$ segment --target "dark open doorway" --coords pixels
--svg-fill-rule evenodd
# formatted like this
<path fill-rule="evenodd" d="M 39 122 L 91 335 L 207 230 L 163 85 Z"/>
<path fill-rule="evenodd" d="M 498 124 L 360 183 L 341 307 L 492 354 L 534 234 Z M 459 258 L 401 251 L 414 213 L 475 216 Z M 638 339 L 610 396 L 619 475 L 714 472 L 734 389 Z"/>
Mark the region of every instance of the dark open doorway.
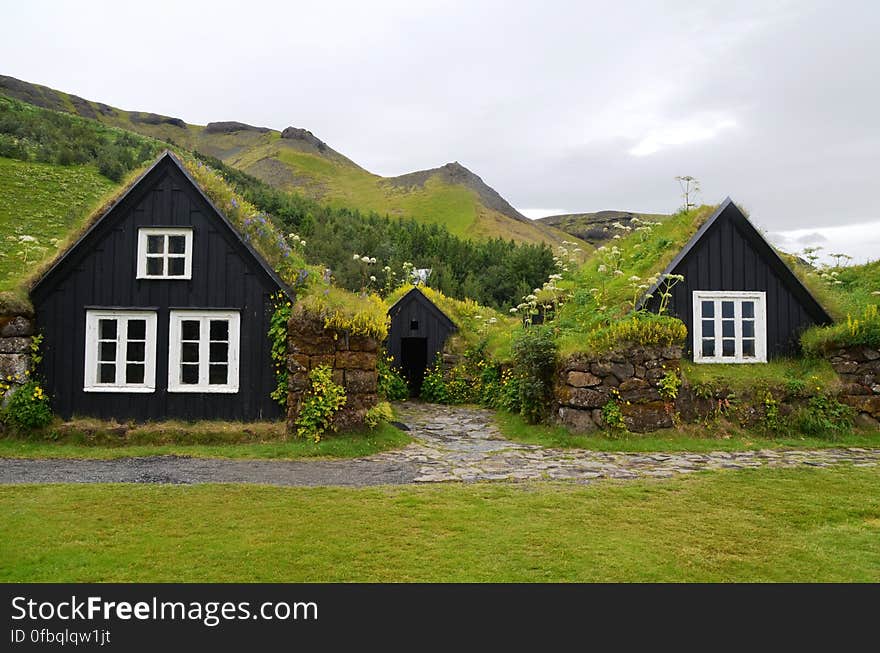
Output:
<path fill-rule="evenodd" d="M 406 337 L 401 339 L 401 361 L 402 371 L 407 380 L 411 392 L 415 397 L 419 394 L 424 377 L 428 361 L 427 358 L 427 338 L 421 337 Z"/>

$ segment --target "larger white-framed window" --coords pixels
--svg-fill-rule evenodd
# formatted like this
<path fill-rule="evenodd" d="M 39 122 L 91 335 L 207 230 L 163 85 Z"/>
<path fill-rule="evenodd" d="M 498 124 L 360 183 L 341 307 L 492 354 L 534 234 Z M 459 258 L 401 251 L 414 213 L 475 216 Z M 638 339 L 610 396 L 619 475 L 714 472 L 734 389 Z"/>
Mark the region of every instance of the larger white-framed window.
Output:
<path fill-rule="evenodd" d="M 89 309 L 86 313 L 84 392 L 155 392 L 157 315 L 155 311 Z"/>
<path fill-rule="evenodd" d="M 762 291 L 746 292 L 722 291 L 693 291 L 693 341 L 694 363 L 761 363 L 767 361 L 766 310 L 766 293 Z"/>
<path fill-rule="evenodd" d="M 192 279 L 192 252 L 193 232 L 192 228 L 156 227 L 143 227 L 138 229 L 137 279 Z"/>
<path fill-rule="evenodd" d="M 170 315 L 169 342 L 169 371 L 168 388 L 169 392 L 237 393 L 239 389 L 240 318 L 238 311 L 187 310 L 171 310 Z"/>

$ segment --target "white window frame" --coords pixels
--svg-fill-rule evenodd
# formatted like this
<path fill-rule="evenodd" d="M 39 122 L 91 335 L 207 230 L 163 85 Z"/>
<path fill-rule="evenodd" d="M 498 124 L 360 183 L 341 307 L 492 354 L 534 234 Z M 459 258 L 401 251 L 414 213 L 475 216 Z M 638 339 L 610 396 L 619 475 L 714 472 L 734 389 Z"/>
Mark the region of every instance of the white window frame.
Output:
<path fill-rule="evenodd" d="M 88 309 L 86 313 L 84 392 L 107 392 L 150 393 L 155 392 L 157 325 L 157 315 L 156 311 Z M 142 319 L 146 321 L 145 340 L 144 381 L 140 384 L 130 384 L 124 382 L 127 362 L 127 321 Z M 112 319 L 116 321 L 116 380 L 112 383 L 100 383 L 99 367 L 99 343 L 100 339 L 99 326 L 101 319 Z"/>
<path fill-rule="evenodd" d="M 179 280 L 190 280 L 192 275 L 192 254 L 193 232 L 192 228 L 158 227 L 142 227 L 138 229 L 137 256 L 137 279 Z M 168 236 L 183 236 L 185 240 L 184 254 L 169 254 L 168 249 Z M 148 236 L 164 236 L 164 245 L 162 254 L 154 255 L 147 252 Z M 147 274 L 147 258 L 161 258 L 163 262 L 163 275 Z M 182 258 L 184 262 L 184 275 L 169 275 L 169 259 Z"/>
<path fill-rule="evenodd" d="M 188 309 L 170 311 L 169 334 L 168 391 L 176 393 L 237 393 L 239 389 L 240 325 L 240 313 L 235 311 L 205 310 Z M 227 383 L 223 385 L 209 383 L 210 328 L 209 321 L 220 319 L 229 320 L 228 330 Z M 199 347 L 199 382 L 195 384 L 185 384 L 180 382 L 182 324 L 183 320 L 196 320 L 201 321 Z"/>
<path fill-rule="evenodd" d="M 766 294 L 764 291 L 693 291 L 693 332 L 692 336 L 694 363 L 750 364 L 767 362 Z M 753 301 L 755 306 L 755 357 L 744 357 L 742 351 L 742 301 Z M 734 334 L 735 356 L 721 356 L 722 346 L 721 301 L 734 301 Z M 710 357 L 702 356 L 702 320 L 702 301 L 714 301 L 714 322 L 715 356 Z"/>

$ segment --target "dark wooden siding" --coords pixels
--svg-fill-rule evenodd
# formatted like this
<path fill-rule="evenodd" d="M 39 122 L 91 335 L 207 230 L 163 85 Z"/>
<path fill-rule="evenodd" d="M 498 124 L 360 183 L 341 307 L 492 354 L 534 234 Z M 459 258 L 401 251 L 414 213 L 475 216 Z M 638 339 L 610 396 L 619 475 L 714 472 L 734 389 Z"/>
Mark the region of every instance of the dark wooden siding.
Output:
<path fill-rule="evenodd" d="M 406 295 L 390 312 L 391 321 L 387 343 L 388 352 L 393 357 L 395 366 L 401 366 L 401 338 L 416 337 L 427 339 L 428 365 L 432 364 L 437 353 L 442 351 L 448 337 L 455 332 L 455 327 L 436 306 L 419 291 L 415 290 Z M 413 320 L 418 321 L 419 328 L 415 330 L 410 328 Z"/>
<path fill-rule="evenodd" d="M 143 421 L 165 419 L 222 419 L 249 420 L 277 418 L 281 408 L 269 398 L 274 382 L 267 335 L 271 295 L 279 287 L 170 158 L 160 162 L 129 193 L 60 263 L 34 291 L 38 327 L 44 335 L 41 370 L 58 413 L 63 416 L 82 415 Z M 100 393 L 83 391 L 86 308 L 155 309 L 157 313 L 156 391 L 152 393 Z M 188 393 L 167 393 L 169 310 L 179 308 L 239 310 L 241 335 L 238 394 Z M 137 228 L 147 226 L 185 226 L 193 228 L 192 280 L 136 280 Z"/>
<path fill-rule="evenodd" d="M 768 246 L 732 202 L 671 272 L 684 275 L 684 281 L 673 288 L 669 310 L 686 324 L 689 334 L 693 333 L 692 291 L 766 291 L 767 358 L 794 355 L 799 352 L 799 337 L 805 329 L 817 323 L 825 322 L 824 315 L 816 315 L 815 301 L 805 301 L 803 288 L 792 282 L 792 272 L 780 268 L 780 263 L 767 254 Z M 659 300 L 659 290 L 645 305 L 651 310 L 656 310 Z M 689 335 L 688 348 L 692 348 L 692 340 Z"/>

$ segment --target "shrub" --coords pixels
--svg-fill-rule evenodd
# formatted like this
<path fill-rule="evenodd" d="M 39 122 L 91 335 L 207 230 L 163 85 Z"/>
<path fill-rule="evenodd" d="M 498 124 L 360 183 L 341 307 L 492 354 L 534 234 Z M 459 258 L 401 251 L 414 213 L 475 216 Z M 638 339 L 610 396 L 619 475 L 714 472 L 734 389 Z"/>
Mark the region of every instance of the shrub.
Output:
<path fill-rule="evenodd" d="M 821 394 L 813 397 L 809 400 L 806 406 L 798 410 L 795 417 L 796 424 L 801 433 L 805 435 L 833 438 L 839 434 L 850 429 L 853 423 L 854 411 L 851 407 L 841 403 L 833 396 L 825 394 Z"/>
<path fill-rule="evenodd" d="M 513 343 L 513 376 L 518 379 L 518 393 L 519 413 L 530 423 L 538 423 L 546 419 L 552 400 L 552 389 L 557 357 L 557 345 L 550 331 L 542 328 L 528 328 Z"/>
<path fill-rule="evenodd" d="M 405 380 L 402 376 L 393 366 L 393 358 L 389 356 L 379 356 L 377 361 L 378 381 L 378 395 L 383 398 L 389 401 L 399 401 L 408 398 L 409 394 L 409 389 Z"/>
<path fill-rule="evenodd" d="M 319 442 L 323 433 L 331 426 L 332 419 L 336 412 L 345 404 L 347 399 L 344 388 L 332 380 L 332 369 L 328 366 L 324 365 L 313 369 L 309 375 L 310 387 L 304 398 L 296 421 L 298 437 L 311 439 L 315 442 Z"/>
<path fill-rule="evenodd" d="M 824 327 L 814 327 L 805 331 L 801 338 L 802 349 L 809 354 L 820 355 L 833 348 L 856 345 L 864 345 L 875 348 L 880 348 L 880 311 L 877 304 L 868 304 L 863 310 L 861 315 L 854 317 L 848 314 L 847 321 Z"/>
<path fill-rule="evenodd" d="M 22 431 L 37 429 L 48 425 L 51 421 L 53 416 L 49 398 L 37 382 L 32 381 L 23 385 L 13 393 L 8 403 L 2 412 L 2 420 L 15 430 Z"/>
<path fill-rule="evenodd" d="M 687 336 L 687 328 L 681 320 L 667 315 L 656 315 L 652 313 L 638 312 L 628 318 L 615 321 L 606 326 L 589 333 L 583 343 L 581 350 L 592 353 L 602 353 L 624 344 L 631 344 L 645 346 L 669 346 L 683 343 Z"/>
<path fill-rule="evenodd" d="M 627 431 L 627 427 L 624 418 L 619 402 L 612 399 L 607 402 L 602 408 L 602 416 L 603 422 L 610 434 L 615 435 L 623 434 Z"/>
<path fill-rule="evenodd" d="M 450 402 L 450 398 L 444 377 L 442 358 L 439 353 L 433 365 L 426 370 L 421 388 L 420 397 L 425 401 L 432 403 L 446 404 Z"/>
<path fill-rule="evenodd" d="M 370 429 L 374 429 L 381 423 L 390 421 L 395 417 L 390 403 L 386 401 L 382 401 L 368 410 L 365 416 L 365 423 Z"/>
<path fill-rule="evenodd" d="M 658 382 L 658 390 L 661 397 L 668 402 L 672 402 L 677 398 L 682 382 L 681 378 L 677 372 L 673 370 L 669 370 Z"/>

